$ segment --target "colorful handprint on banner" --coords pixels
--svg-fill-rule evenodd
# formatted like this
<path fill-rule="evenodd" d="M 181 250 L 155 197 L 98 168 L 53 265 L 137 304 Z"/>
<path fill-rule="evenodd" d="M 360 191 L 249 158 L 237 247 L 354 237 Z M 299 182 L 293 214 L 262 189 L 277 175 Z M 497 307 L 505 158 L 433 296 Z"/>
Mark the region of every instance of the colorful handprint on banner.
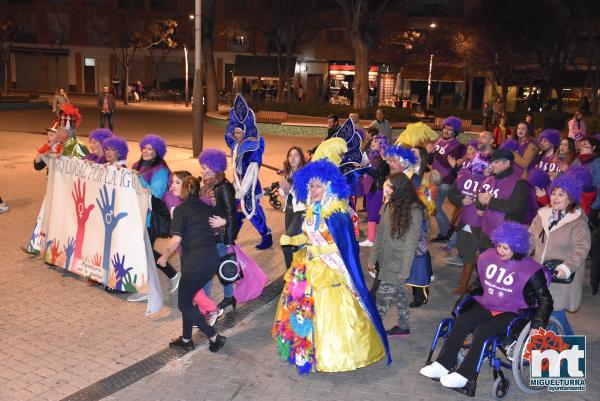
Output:
<path fill-rule="evenodd" d="M 86 183 L 84 182 L 82 187 L 80 179 L 78 179 L 76 184 L 73 184 L 74 188 L 72 193 L 72 197 L 74 201 L 77 221 L 78 225 L 74 249 L 74 257 L 77 259 L 81 259 L 85 233 L 85 227 L 91 211 L 94 207 L 93 203 L 87 206 L 85 205 Z"/>
<path fill-rule="evenodd" d="M 115 205 L 115 199 L 116 193 L 114 187 L 113 189 L 110 198 L 109 197 L 107 186 L 105 184 L 100 191 L 100 198 L 95 199 L 102 215 L 102 220 L 104 224 L 105 228 L 104 248 L 103 252 L 102 265 L 104 272 L 103 284 L 107 284 L 109 276 L 110 253 L 112 238 L 112 234 L 120 220 L 129 214 L 126 212 L 122 212 L 115 215 L 114 211 Z"/>
<path fill-rule="evenodd" d="M 127 275 L 129 271 L 133 270 L 133 267 L 125 268 L 125 255 L 123 255 L 121 259 L 119 256 L 119 253 L 115 253 L 113 256 L 112 262 L 114 270 L 115 276 L 115 284 L 114 288 L 118 290 L 123 290 L 123 278 Z"/>
<path fill-rule="evenodd" d="M 72 257 L 75 251 L 75 239 L 72 237 L 68 237 L 67 244 L 67 246 L 63 246 L 63 249 L 66 256 L 66 260 L 65 263 L 64 268 L 69 271 L 71 270 L 71 263 L 74 259 Z"/>

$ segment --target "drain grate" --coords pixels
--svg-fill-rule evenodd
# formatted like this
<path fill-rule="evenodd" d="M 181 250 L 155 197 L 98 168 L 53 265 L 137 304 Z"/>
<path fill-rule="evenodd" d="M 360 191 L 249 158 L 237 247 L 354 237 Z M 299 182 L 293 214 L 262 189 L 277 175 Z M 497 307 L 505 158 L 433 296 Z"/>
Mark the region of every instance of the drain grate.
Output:
<path fill-rule="evenodd" d="M 151 374 L 157 371 L 172 361 L 183 356 L 185 352 L 167 347 L 145 359 L 138 362 L 85 388 L 60 400 L 63 401 L 97 401 L 109 396 Z M 226 313 L 215 326 L 218 331 L 224 331 L 232 328 L 238 323 L 246 317 L 279 296 L 283 288 L 283 275 L 276 279 L 264 289 L 260 297 L 238 307 L 235 313 Z M 207 341 L 203 335 L 201 338 L 193 338 L 197 344 Z"/>

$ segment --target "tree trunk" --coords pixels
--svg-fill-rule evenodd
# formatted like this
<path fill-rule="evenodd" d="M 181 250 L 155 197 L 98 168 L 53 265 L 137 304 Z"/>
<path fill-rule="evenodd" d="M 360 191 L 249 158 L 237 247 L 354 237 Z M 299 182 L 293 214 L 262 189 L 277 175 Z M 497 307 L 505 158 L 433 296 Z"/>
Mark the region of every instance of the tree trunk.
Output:
<path fill-rule="evenodd" d="M 278 77 L 276 103 L 282 103 L 286 101 L 285 95 L 284 91 L 287 80 L 285 69 L 283 65 L 283 58 L 280 46 L 279 47 L 277 55 Z"/>
<path fill-rule="evenodd" d="M 287 47 L 287 51 L 286 56 L 284 70 L 284 76 L 288 83 L 288 101 L 293 101 L 295 96 L 293 89 L 293 74 L 290 74 L 292 68 L 295 68 L 292 66 L 293 52 L 293 46 L 289 42 L 286 47 Z"/>
<path fill-rule="evenodd" d="M 351 40 L 354 48 L 355 68 L 354 93 L 354 98 L 353 105 L 355 109 L 363 109 L 367 107 L 368 103 L 368 91 L 369 87 L 368 76 L 369 69 L 368 50 L 367 46 L 365 42 L 358 33 L 354 33 Z"/>
<path fill-rule="evenodd" d="M 557 99 L 556 103 L 557 111 L 562 113 L 563 109 L 563 94 L 562 96 L 563 89 L 562 85 L 557 85 L 556 84 L 555 89 L 557 95 Z"/>
<path fill-rule="evenodd" d="M 124 67 L 124 74 L 125 78 L 124 87 L 124 92 L 123 104 L 128 106 L 129 102 L 128 98 L 129 96 L 129 76 L 130 68 L 127 64 Z"/>
<path fill-rule="evenodd" d="M 213 39 L 210 37 L 204 37 L 202 45 L 204 49 L 202 49 L 206 70 L 205 69 L 206 85 L 206 96 L 207 112 L 218 110 L 218 87 L 214 57 Z"/>

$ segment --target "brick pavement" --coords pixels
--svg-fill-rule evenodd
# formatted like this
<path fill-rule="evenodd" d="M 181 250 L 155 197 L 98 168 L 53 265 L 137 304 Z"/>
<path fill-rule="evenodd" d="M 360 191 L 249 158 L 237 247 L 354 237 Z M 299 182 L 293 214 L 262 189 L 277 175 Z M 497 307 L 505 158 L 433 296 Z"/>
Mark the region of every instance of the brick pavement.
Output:
<path fill-rule="evenodd" d="M 33 258 L 19 249 L 27 244 L 45 192 L 45 173 L 33 171 L 32 156 L 44 139 L 39 135 L 1 132 L 0 137 L 0 194 L 9 204 L 10 210 L 0 216 L 0 243 L 4 244 L 0 264 L 0 400 L 59 400 L 165 348 L 169 340 L 178 335 L 181 328 L 180 315 L 176 307 L 176 296 L 171 296 L 165 291 L 165 306 L 161 312 L 149 318 L 144 318 L 145 304 L 127 302 L 124 295 L 108 294 L 99 287 L 87 287 L 85 281 L 74 275 L 64 276 L 60 270 L 46 266 L 41 258 Z M 254 229 L 245 223 L 238 242 L 262 267 L 271 278 L 282 274 L 283 257 L 278 246 L 264 252 L 253 249 L 258 240 Z M 167 159 L 172 169 L 187 169 L 198 175 L 198 165 L 189 150 L 170 148 Z M 276 238 L 281 234 L 284 214 L 279 211 L 268 212 L 268 221 Z M 261 175 L 266 183 L 276 179 L 274 172 L 266 170 Z M 136 143 L 130 143 L 131 163 L 138 155 Z M 222 295 L 222 286 L 215 285 L 214 299 L 219 300 Z M 167 278 L 160 274 L 163 288 L 168 288 Z M 163 241 L 157 245 L 158 249 L 165 245 Z M 266 210 L 273 210 L 266 204 Z M 172 261 L 178 267 L 176 258 Z"/>

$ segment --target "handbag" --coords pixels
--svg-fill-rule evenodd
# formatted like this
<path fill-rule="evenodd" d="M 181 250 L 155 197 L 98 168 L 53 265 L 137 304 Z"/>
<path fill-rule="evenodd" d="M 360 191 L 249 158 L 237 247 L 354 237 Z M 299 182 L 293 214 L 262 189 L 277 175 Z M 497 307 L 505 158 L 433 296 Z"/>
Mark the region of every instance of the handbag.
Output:
<path fill-rule="evenodd" d="M 152 207 L 151 214 L 149 231 L 151 238 L 167 238 L 170 233 L 171 217 L 168 209 L 165 202 L 163 200 L 153 196 L 151 198 L 151 203 Z"/>
<path fill-rule="evenodd" d="M 243 273 L 239 267 L 236 255 L 234 251 L 229 251 L 227 246 L 223 243 L 218 243 L 217 248 L 219 256 L 219 266 L 217 274 L 221 282 L 225 285 L 233 283 L 243 278 Z"/>
<path fill-rule="evenodd" d="M 549 270 L 552 276 L 551 282 L 559 284 L 569 284 L 574 280 L 575 271 L 569 277 L 565 278 L 558 278 L 557 276 L 558 272 L 557 267 L 565 262 L 557 259 L 551 259 L 544 262 L 543 265 L 545 268 Z"/>

